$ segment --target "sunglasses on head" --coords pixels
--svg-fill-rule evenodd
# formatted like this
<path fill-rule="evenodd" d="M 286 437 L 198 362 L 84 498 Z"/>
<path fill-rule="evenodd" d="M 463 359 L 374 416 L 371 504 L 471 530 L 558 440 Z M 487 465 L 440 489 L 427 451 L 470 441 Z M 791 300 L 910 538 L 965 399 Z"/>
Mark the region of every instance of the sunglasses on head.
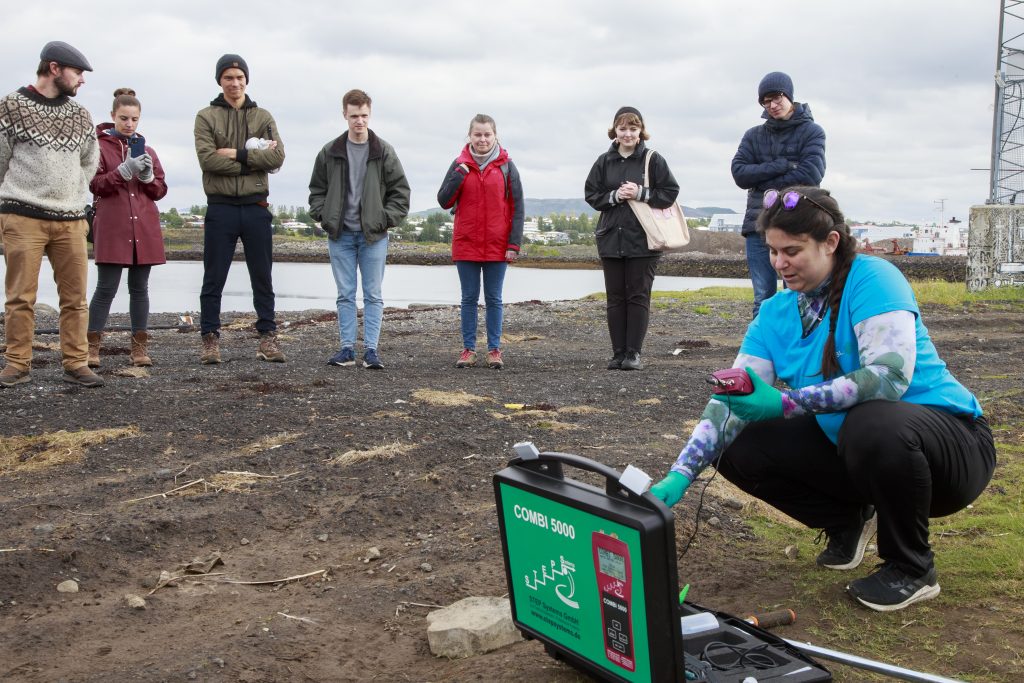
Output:
<path fill-rule="evenodd" d="M 783 210 L 788 211 L 794 210 L 802 199 L 809 202 L 820 210 L 824 211 L 832 217 L 835 223 L 835 217 L 830 210 L 811 198 L 799 192 L 793 190 L 781 193 L 777 190 L 772 189 L 765 192 L 763 198 L 763 208 L 768 209 L 775 205 L 781 196 Z"/>

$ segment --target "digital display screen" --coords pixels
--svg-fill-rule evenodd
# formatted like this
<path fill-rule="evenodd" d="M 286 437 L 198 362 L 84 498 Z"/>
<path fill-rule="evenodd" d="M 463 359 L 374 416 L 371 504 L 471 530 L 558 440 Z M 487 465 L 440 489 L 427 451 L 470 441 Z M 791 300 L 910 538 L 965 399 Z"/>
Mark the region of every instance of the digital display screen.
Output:
<path fill-rule="evenodd" d="M 626 573 L 626 561 L 624 556 L 615 553 L 599 546 L 597 549 L 599 571 L 604 574 L 624 582 L 627 580 Z"/>

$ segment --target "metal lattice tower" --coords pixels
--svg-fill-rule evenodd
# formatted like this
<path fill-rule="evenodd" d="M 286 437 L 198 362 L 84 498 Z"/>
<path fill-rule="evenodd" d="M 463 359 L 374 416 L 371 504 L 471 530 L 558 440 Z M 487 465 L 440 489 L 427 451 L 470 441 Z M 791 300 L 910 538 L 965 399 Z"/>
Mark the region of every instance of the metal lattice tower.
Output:
<path fill-rule="evenodd" d="M 1024 204 L 1024 0 L 1001 0 L 998 52 L 995 79 L 995 98 L 989 204 Z"/>

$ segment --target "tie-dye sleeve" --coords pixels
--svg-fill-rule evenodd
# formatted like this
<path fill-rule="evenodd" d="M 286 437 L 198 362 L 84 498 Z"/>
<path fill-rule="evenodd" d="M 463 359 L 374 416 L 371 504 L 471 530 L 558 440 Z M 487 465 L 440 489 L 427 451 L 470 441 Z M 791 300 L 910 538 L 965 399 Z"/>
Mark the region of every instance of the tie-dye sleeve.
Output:
<path fill-rule="evenodd" d="M 786 418 L 807 414 L 828 413 L 846 410 L 859 403 L 871 400 L 898 401 L 910 386 L 916 360 L 916 347 L 915 314 L 909 311 L 902 310 L 888 312 L 870 317 L 854 326 L 861 368 L 822 383 L 782 392 L 783 413 Z"/>

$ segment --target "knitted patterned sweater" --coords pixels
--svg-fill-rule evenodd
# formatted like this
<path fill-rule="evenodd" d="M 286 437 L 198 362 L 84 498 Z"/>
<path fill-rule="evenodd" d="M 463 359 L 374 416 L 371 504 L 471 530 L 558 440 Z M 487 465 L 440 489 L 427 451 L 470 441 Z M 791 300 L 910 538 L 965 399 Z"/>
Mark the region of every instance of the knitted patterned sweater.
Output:
<path fill-rule="evenodd" d="M 0 213 L 10 213 L 46 220 L 75 220 L 84 218 L 84 207 L 89 202 L 88 187 L 98 165 L 99 151 L 97 140 L 90 114 L 69 97 L 48 98 L 32 89 L 23 87 L 0 100 Z"/>

